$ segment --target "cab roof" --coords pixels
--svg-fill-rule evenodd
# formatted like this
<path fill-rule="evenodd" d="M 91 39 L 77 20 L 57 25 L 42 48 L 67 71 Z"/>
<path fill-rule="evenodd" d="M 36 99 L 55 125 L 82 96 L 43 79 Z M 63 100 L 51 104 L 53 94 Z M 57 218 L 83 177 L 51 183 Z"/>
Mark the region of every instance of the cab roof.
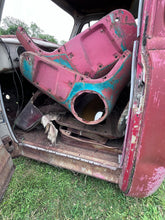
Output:
<path fill-rule="evenodd" d="M 126 9 L 131 11 L 131 7 L 134 11 L 138 8 L 138 0 L 51 0 L 59 6 L 64 10 L 69 13 L 72 17 L 74 17 L 78 15 L 83 16 L 85 16 L 93 14 L 102 14 L 104 15 L 115 9 Z M 136 12 L 131 12 L 136 16 L 135 13 L 137 13 L 137 9 Z"/>

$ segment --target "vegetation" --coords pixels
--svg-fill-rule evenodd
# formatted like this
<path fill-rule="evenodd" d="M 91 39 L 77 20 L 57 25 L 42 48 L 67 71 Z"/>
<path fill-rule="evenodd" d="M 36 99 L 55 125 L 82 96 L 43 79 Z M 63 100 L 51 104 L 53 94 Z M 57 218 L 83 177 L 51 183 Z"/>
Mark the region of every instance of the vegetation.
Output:
<path fill-rule="evenodd" d="M 3 24 L 1 28 L 0 26 L 0 35 L 15 35 L 17 30 L 18 26 L 22 26 L 27 32 L 31 37 L 34 37 L 46 40 L 52 42 L 59 44 L 58 43 L 57 39 L 53 36 L 52 35 L 44 34 L 43 30 L 40 29 L 40 27 L 38 27 L 36 23 L 32 22 L 29 27 L 26 23 L 25 23 L 18 19 L 11 17 L 6 17 L 5 19 L 4 17 L 2 24 Z"/>
<path fill-rule="evenodd" d="M 160 220 L 165 219 L 165 199 L 164 195 L 165 191 L 165 181 L 158 191 L 153 195 L 147 198 L 140 199 L 127 197 L 121 192 L 116 184 L 112 184 L 104 181 L 80 174 L 77 174 L 70 171 L 51 166 L 28 159 L 22 158 L 18 158 L 14 160 L 16 169 L 7 191 L 3 200 L 0 204 L 0 220 L 21 219 L 29 220 L 27 219 L 66 220 L 64 219 L 71 220 L 73 219 L 78 220 L 97 220 L 95 219 L 118 220 L 125 219 Z"/>

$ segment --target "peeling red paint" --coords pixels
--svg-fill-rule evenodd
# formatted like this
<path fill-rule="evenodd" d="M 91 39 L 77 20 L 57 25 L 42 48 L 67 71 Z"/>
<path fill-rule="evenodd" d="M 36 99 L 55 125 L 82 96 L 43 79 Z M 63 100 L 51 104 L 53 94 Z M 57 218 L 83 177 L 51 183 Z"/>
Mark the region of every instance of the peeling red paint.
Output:
<path fill-rule="evenodd" d="M 164 18 L 164 14 L 160 5 L 164 4 L 164 0 L 151 0 L 153 1 L 144 0 L 142 20 L 141 31 L 139 42 L 138 54 L 133 101 L 132 109 L 130 109 L 130 113 L 127 132 L 125 142 L 125 154 L 123 157 L 123 167 L 122 174 L 120 177 L 120 187 L 128 196 L 145 197 L 150 195 L 157 190 L 165 176 L 165 160 L 164 151 L 165 141 L 164 137 L 165 121 L 164 115 L 165 103 L 165 87 L 163 82 L 165 65 L 164 56 L 165 53 L 163 47 L 161 48 L 160 43 L 163 45 L 165 35 L 162 31 L 164 25 L 162 22 Z M 144 84 L 138 84 L 142 79 Z M 138 97 L 139 93 L 141 95 L 140 100 Z M 137 137 L 132 139 L 135 135 Z"/>

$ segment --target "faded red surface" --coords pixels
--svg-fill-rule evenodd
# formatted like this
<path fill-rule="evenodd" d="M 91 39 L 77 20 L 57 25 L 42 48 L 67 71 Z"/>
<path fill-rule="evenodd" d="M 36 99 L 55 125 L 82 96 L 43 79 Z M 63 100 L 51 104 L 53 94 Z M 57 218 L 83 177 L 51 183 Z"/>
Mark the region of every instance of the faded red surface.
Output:
<path fill-rule="evenodd" d="M 103 18 L 91 27 L 79 34 L 61 47 L 56 50 L 52 52 L 47 52 L 42 50 L 35 45 L 32 40 L 28 36 L 23 28 L 19 27 L 17 31 L 16 36 L 27 51 L 31 51 L 41 55 L 45 56 L 54 61 L 55 60 L 60 63 L 61 59 L 69 63 L 72 69 L 78 72 L 91 78 L 98 78 L 108 73 L 110 68 L 113 68 L 109 65 L 113 65 L 121 56 L 126 49 L 132 51 L 133 42 L 136 38 L 136 27 L 135 20 L 131 13 L 123 9 L 115 10 Z"/>
<path fill-rule="evenodd" d="M 93 125 L 102 122 L 111 112 L 115 104 L 120 93 L 130 80 L 131 54 L 133 42 L 136 37 L 136 25 L 133 17 L 127 10 L 115 10 L 100 20 L 90 28 L 75 37 L 63 46 L 54 51 L 49 53 L 42 50 L 36 46 L 26 33 L 23 28 L 19 27 L 17 33 L 18 38 L 26 50 L 30 50 L 32 52 L 26 52 L 20 56 L 20 68 L 22 73 L 31 83 L 72 112 L 76 119 L 85 124 Z M 102 115 L 99 119 L 95 120 L 95 114 L 101 110 Z M 89 101 L 82 99 L 86 94 L 90 95 Z M 79 111 L 76 107 L 79 102 Z"/>
<path fill-rule="evenodd" d="M 131 107 L 129 118 L 129 123 L 125 143 L 125 157 L 124 157 L 122 174 L 120 178 L 120 187 L 127 195 L 137 197 L 143 197 L 148 196 L 157 190 L 164 179 L 165 175 L 165 156 L 164 152 L 165 140 L 164 136 L 165 124 L 164 110 L 165 108 L 165 77 L 164 73 L 165 67 L 165 59 L 164 44 L 165 40 L 164 11 L 165 2 L 162 0 L 153 0 L 151 1 L 145 0 L 143 9 L 139 48 L 138 55 L 135 85 L 134 92 L 133 104 Z M 141 96 L 137 97 L 139 93 Z"/>

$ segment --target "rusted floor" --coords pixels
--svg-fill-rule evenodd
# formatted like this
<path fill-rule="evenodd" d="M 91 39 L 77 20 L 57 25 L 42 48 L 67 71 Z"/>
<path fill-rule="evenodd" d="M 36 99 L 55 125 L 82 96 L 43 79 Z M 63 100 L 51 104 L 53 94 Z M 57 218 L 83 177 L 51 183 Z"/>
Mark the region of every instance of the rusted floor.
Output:
<path fill-rule="evenodd" d="M 106 166 L 111 166 L 116 168 L 119 167 L 118 160 L 118 154 L 121 154 L 121 149 L 122 141 L 109 141 L 108 145 L 104 145 L 97 143 L 88 143 L 82 139 L 81 143 L 79 138 L 71 137 L 71 138 L 62 134 L 60 134 L 57 140 L 57 144 L 54 146 L 48 141 L 43 129 L 41 128 L 39 129 L 34 129 L 33 131 L 29 132 L 24 132 L 20 130 L 17 129 L 15 133 L 18 140 L 23 143 L 43 148 L 49 150 L 74 156 L 88 160 L 91 160 L 95 162 L 100 163 Z"/>

